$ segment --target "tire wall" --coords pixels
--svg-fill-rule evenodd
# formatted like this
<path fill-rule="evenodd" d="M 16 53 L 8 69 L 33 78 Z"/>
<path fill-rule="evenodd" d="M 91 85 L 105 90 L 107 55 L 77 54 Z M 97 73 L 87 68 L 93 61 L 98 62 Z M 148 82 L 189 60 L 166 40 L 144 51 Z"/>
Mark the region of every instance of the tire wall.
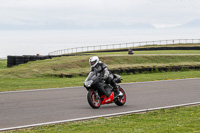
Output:
<path fill-rule="evenodd" d="M 39 55 L 39 56 L 34 55 L 30 55 L 16 56 L 8 55 L 7 58 L 7 67 L 17 66 L 18 65 L 28 63 L 30 61 L 43 60 L 48 59 L 52 59 L 54 57 L 61 57 L 59 56 L 48 56 L 50 55 L 43 56 Z"/>
<path fill-rule="evenodd" d="M 7 56 L 7 67 L 11 67 L 15 65 L 16 65 L 16 56 L 9 56 L 11 55 Z"/>

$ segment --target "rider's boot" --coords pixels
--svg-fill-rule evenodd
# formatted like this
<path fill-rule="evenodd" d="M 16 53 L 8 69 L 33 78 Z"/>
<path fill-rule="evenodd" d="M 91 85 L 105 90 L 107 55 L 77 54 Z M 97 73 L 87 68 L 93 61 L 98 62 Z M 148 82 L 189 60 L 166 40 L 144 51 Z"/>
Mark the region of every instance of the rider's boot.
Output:
<path fill-rule="evenodd" d="M 116 89 L 115 87 L 116 93 L 116 94 L 115 98 L 119 96 L 123 96 L 123 93 L 120 91 L 119 90 L 118 86 Z"/>
<path fill-rule="evenodd" d="M 120 90 L 119 92 L 119 89 L 114 81 L 112 80 L 111 84 L 114 89 L 116 92 L 116 94 L 114 98 L 118 97 L 119 96 L 123 96 L 123 94 Z"/>

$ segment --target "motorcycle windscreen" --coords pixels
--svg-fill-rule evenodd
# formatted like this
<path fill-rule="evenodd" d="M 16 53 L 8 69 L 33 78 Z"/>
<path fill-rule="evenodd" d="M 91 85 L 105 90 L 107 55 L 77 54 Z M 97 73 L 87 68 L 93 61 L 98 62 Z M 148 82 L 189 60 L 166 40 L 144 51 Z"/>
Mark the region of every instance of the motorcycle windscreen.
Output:
<path fill-rule="evenodd" d="M 85 80 L 84 82 L 86 82 L 90 80 L 92 80 L 96 78 L 96 73 L 94 72 L 90 72 L 88 75 L 88 76 Z"/>

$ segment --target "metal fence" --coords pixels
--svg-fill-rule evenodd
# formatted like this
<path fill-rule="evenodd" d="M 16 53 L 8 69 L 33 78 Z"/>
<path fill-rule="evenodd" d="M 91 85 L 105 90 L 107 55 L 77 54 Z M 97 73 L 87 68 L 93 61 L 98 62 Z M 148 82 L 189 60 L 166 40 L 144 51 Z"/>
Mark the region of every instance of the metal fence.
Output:
<path fill-rule="evenodd" d="M 200 39 L 174 39 L 172 40 L 166 40 L 150 41 L 135 42 L 127 43 L 113 44 L 105 45 L 89 46 L 80 47 L 64 49 L 60 50 L 57 50 L 49 53 L 49 55 L 58 55 L 71 54 L 81 52 L 87 52 L 103 50 L 122 49 L 127 48 L 131 48 L 140 46 L 153 45 L 163 45 L 172 44 L 170 45 L 177 44 L 189 44 L 200 43 Z"/>

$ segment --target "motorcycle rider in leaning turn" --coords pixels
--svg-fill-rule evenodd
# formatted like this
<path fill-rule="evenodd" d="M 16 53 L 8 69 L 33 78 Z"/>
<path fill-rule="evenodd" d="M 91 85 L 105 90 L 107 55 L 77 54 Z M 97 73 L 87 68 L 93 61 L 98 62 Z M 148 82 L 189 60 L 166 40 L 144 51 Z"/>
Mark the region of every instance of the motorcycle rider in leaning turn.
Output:
<path fill-rule="evenodd" d="M 113 74 L 109 71 L 107 65 L 105 63 L 101 62 L 97 56 L 94 56 L 90 58 L 89 61 L 91 67 L 91 71 L 95 71 L 100 75 L 99 79 L 100 77 L 100 80 L 105 82 L 111 85 L 114 89 L 117 95 L 115 97 L 119 96 L 123 96 L 123 93 L 119 91 L 119 90 L 116 84 L 113 79 L 114 79 L 114 78 Z M 98 88 L 101 93 L 105 94 L 107 98 L 111 95 L 111 92 L 109 92 L 105 91 L 104 87 L 102 82 L 99 82 L 98 84 Z M 95 94 L 96 96 L 99 94 Z M 97 98 L 99 98 L 98 96 Z"/>

